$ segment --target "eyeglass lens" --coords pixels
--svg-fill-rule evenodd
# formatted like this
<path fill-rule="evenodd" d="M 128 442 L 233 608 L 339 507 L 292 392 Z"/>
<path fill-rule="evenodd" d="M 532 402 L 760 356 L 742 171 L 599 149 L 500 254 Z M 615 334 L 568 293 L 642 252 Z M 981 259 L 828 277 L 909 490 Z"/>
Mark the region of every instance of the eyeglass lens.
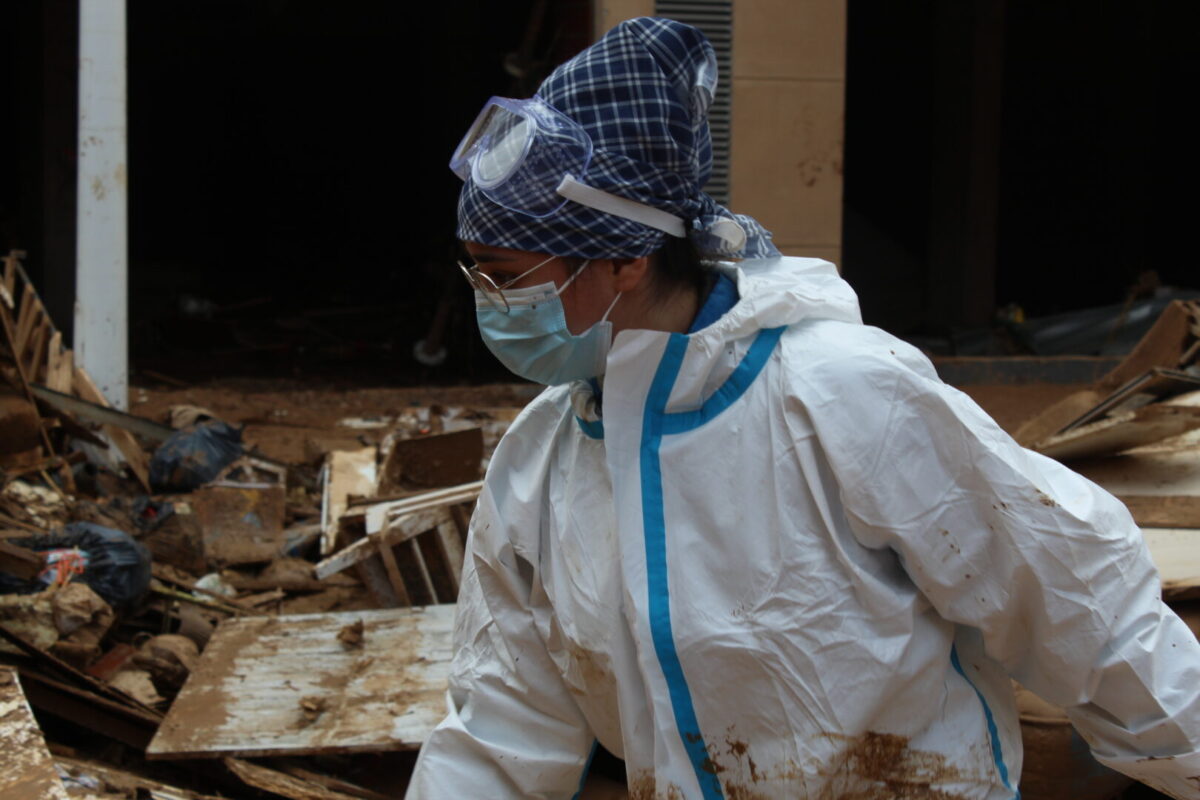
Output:
<path fill-rule="evenodd" d="M 489 276 L 479 270 L 476 265 L 468 266 L 459 260 L 458 264 L 464 276 L 473 289 L 480 291 L 495 309 L 507 314 L 509 310 L 509 305 L 502 291 Z"/>

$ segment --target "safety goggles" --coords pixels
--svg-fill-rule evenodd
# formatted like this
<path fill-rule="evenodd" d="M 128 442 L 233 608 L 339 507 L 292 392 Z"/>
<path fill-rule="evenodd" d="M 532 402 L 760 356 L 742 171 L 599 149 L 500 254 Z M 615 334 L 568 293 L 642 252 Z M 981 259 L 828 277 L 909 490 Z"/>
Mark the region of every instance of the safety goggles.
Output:
<path fill-rule="evenodd" d="M 464 182 L 470 178 L 489 200 L 507 209 L 539 218 L 549 216 L 562 208 L 569 200 L 618 216 L 640 222 L 678 237 L 686 236 L 682 218 L 656 208 L 588 186 L 578 179 L 585 174 L 593 154 L 593 145 L 589 134 L 576 122 L 536 96 L 527 100 L 493 97 L 487 102 L 455 150 L 449 166 Z"/>

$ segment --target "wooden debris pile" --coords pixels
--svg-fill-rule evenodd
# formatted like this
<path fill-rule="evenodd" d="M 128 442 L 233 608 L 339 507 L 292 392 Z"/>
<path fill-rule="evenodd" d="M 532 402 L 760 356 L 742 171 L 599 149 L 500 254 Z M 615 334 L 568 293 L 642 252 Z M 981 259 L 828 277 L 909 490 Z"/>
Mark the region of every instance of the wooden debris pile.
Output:
<path fill-rule="evenodd" d="M 0 772 L 2 797 L 212 797 L 375 798 L 403 793 L 395 759 L 410 759 L 444 710 L 444 690 L 466 532 L 486 459 L 520 407 L 478 409 L 425 405 L 384 417 L 344 419 L 337 430 L 310 430 L 294 458 L 268 457 L 204 407 L 174 406 L 159 420 L 113 410 L 71 356 L 14 253 L 3 260 L 0 294 L 0 577 L 31 588 L 0 595 L 0 748 L 15 755 Z M 144 554 L 149 589 L 132 604 L 110 602 L 89 584 L 90 554 L 79 547 L 47 550 L 39 543 L 83 522 L 118 533 Z M 208 473 L 213 452 L 194 444 L 213 431 L 225 437 L 230 457 Z M 157 465 L 171 447 L 181 460 L 164 473 Z"/>
<path fill-rule="evenodd" d="M 1200 558 L 1182 551 L 1193 547 L 1181 532 L 1200 528 L 1200 303 L 1176 301 L 1167 308 L 1132 353 L 1093 386 L 1064 398 L 1024 424 L 1016 432 L 1016 439 L 1026 446 L 1064 462 L 1118 496 L 1125 503 L 1144 532 L 1153 550 L 1169 549 L 1184 558 L 1158 558 L 1168 594 L 1200 584 Z"/>

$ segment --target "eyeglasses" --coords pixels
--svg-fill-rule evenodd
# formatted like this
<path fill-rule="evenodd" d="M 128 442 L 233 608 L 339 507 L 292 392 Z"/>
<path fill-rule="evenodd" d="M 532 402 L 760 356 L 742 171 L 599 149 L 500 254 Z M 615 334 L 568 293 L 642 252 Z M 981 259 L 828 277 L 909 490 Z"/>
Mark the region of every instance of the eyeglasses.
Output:
<path fill-rule="evenodd" d="M 478 265 L 467 266 L 461 260 L 457 261 L 457 265 L 472 288 L 482 293 L 492 307 L 501 313 L 508 314 L 510 310 L 510 304 L 502 291 L 550 261 L 554 260 L 558 256 L 550 256 L 519 275 L 499 285 L 485 273 L 480 271 Z"/>

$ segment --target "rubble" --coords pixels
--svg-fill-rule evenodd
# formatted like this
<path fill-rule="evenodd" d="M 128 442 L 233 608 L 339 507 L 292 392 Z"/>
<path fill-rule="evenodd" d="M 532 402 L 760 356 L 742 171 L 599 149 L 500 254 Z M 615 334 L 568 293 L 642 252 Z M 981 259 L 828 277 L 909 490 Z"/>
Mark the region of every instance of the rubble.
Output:
<path fill-rule="evenodd" d="M 444 402 L 394 402 L 374 410 L 344 405 L 318 419 L 303 398 L 284 409 L 271 400 L 252 411 L 199 393 L 134 391 L 140 414 L 112 410 L 62 341 L 15 257 L 0 272 L 0 431 L 0 684 L 10 674 L 42 723 L 69 740 L 75 734 L 179 771 L 171 781 L 120 758 L 120 766 L 77 757 L 78 743 L 55 745 L 56 781 L 97 797 L 149 795 L 200 798 L 262 790 L 286 797 L 376 797 L 385 795 L 323 773 L 317 761 L 254 763 L 245 758 L 404 751 L 417 748 L 442 714 L 455 599 L 469 514 L 483 469 L 500 436 L 531 394 L 524 389 L 446 390 Z M 97 585 L 92 572 L 115 558 L 94 552 L 95 541 L 64 540 L 83 531 L 137 556 L 114 560 L 132 571 Z M 234 664 L 239 685 L 215 692 Z M 344 567 L 317 571 L 317 563 L 342 556 Z"/>

